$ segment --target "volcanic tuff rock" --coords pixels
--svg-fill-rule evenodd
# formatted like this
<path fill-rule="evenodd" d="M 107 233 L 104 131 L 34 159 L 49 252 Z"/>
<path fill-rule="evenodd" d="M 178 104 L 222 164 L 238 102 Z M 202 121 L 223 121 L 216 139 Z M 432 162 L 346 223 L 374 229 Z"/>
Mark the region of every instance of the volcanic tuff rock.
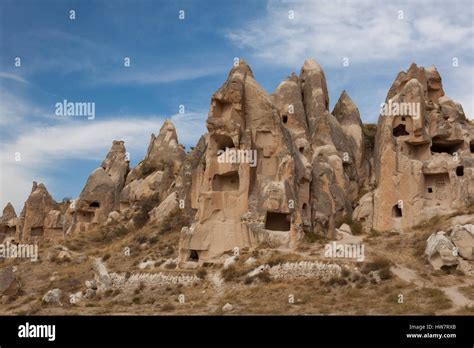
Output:
<path fill-rule="evenodd" d="M 324 72 L 317 62 L 311 59 L 305 61 L 299 75 L 292 73 L 270 96 L 258 85 L 249 66 L 242 60 L 231 69 L 225 82 L 212 96 L 207 122 L 208 133 L 202 136 L 196 146 L 187 154 L 179 143 L 175 127 L 169 120 L 165 121 L 157 137 L 152 134 L 145 158 L 131 170 L 123 141 L 115 141 L 101 166 L 91 173 L 78 199 L 70 203 L 56 204 L 42 184 L 35 185 L 18 219 L 11 205 L 6 206 L 0 222 L 0 239 L 14 232 L 19 240 L 64 236 L 63 232 L 90 231 L 97 227 L 122 224 L 128 228 L 138 228 L 132 221 L 140 213 L 156 237 L 164 226 L 189 221 L 182 229 L 179 244 L 179 260 L 182 267 L 195 268 L 198 261 L 218 259 L 223 253 L 242 248 L 254 249 L 263 243 L 271 247 L 294 248 L 306 236 L 313 239 L 315 234 L 335 240 L 338 226 L 353 219 L 361 223 L 364 231 L 406 231 L 422 221 L 443 214 L 467 211 L 474 203 L 474 124 L 466 119 L 462 107 L 444 95 L 440 76 L 434 67 L 425 69 L 412 64 L 407 72 L 399 73 L 387 95 L 385 106 L 379 118 L 375 142 L 362 123 L 359 111 L 345 90 L 330 113 L 329 96 Z M 444 236 L 433 234 L 427 255 L 439 263 L 450 262 L 445 246 L 451 251 L 451 242 Z M 464 254 L 471 258 L 472 235 L 463 230 L 452 235 L 453 242 L 462 245 Z M 180 213 L 185 219 L 174 220 Z"/>
<path fill-rule="evenodd" d="M 8 236 L 15 237 L 16 231 L 17 220 L 17 216 L 13 206 L 9 201 L 5 207 L 4 207 L 2 216 L 0 218 L 0 243 Z"/>
<path fill-rule="evenodd" d="M 121 209 L 128 207 L 139 201 L 156 194 L 159 196 L 160 200 L 164 200 L 168 194 L 168 190 L 175 180 L 180 171 L 186 155 L 182 146 L 178 143 L 178 139 L 175 128 L 170 120 L 166 120 L 161 128 L 158 136 L 152 135 L 145 158 L 134 168 L 128 173 L 125 186 L 120 196 Z"/>
<path fill-rule="evenodd" d="M 63 227 L 61 221 L 57 219 L 60 207 L 53 199 L 45 187 L 42 183 L 38 184 L 34 182 L 31 192 L 20 215 L 17 230 L 16 240 L 25 242 L 36 243 L 44 239 L 55 239 L 63 237 Z"/>
<path fill-rule="evenodd" d="M 129 163 L 123 141 L 113 141 L 112 147 L 100 167 L 93 171 L 89 177 L 77 201 L 73 202 L 72 209 L 73 219 L 71 229 L 72 232 L 86 230 L 91 225 L 96 225 L 105 223 L 110 212 L 114 210 L 119 210 L 120 194 L 125 183 L 125 178 L 128 172 L 129 167 Z"/>
<path fill-rule="evenodd" d="M 385 105 L 389 107 L 380 115 L 377 130 L 374 159 L 376 188 L 373 194 L 373 213 L 370 221 L 362 221 L 378 231 L 404 230 L 435 216 L 465 210 L 474 203 L 474 132 L 473 125 L 466 119 L 462 107 L 444 95 L 440 76 L 434 67 L 426 69 L 413 63 L 407 72 L 400 72 L 388 93 Z M 395 107 L 399 108 L 398 113 L 394 113 Z"/>
<path fill-rule="evenodd" d="M 334 236 L 336 221 L 351 213 L 360 189 L 367 179 L 368 163 L 363 154 L 363 136 L 359 113 L 345 92 L 341 98 L 338 109 L 338 115 L 344 122 L 345 129 L 328 110 L 329 101 L 325 77 L 321 67 L 313 60 L 305 61 L 299 77 L 294 74 L 278 86 L 277 90 L 269 97 L 256 82 L 251 70 L 242 59 L 237 67 L 233 68 L 224 84 L 212 97 L 207 124 L 209 132 L 206 136 L 207 147 L 200 163 L 194 171 L 191 190 L 193 194 L 192 207 L 197 209 L 194 223 L 182 231 L 180 249 L 182 262 L 208 259 L 235 248 L 255 247 L 263 242 L 275 247 L 283 246 L 294 247 L 305 233 L 318 233 Z M 255 166 L 243 161 L 231 162 L 231 153 L 256 153 Z"/>

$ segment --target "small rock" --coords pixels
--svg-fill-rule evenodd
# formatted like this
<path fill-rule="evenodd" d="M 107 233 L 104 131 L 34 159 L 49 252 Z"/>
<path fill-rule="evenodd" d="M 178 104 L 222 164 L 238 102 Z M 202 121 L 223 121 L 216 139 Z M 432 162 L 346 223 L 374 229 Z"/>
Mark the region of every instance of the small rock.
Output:
<path fill-rule="evenodd" d="M 62 292 L 60 289 L 56 288 L 51 290 L 50 290 L 43 296 L 42 301 L 45 303 L 57 305 L 62 305 L 61 300 Z"/>
<path fill-rule="evenodd" d="M 95 296 L 96 292 L 94 289 L 90 288 L 86 290 L 84 297 L 87 299 L 91 299 Z"/>
<path fill-rule="evenodd" d="M 142 262 L 138 265 L 139 269 L 144 269 L 148 268 L 153 269 L 155 266 L 156 261 L 150 260 Z"/>
<path fill-rule="evenodd" d="M 229 312 L 233 310 L 233 306 L 229 303 L 226 303 L 222 308 L 223 311 L 225 312 Z"/>
<path fill-rule="evenodd" d="M 67 251 L 63 250 L 58 253 L 57 259 L 63 261 L 70 261 L 71 259 L 71 253 Z"/>
<path fill-rule="evenodd" d="M 6 267 L 8 268 L 0 269 L 0 294 L 6 295 L 9 296 L 14 296 L 19 292 L 20 288 L 20 283 L 16 278 L 14 271 L 15 271 L 13 267 Z"/>
<path fill-rule="evenodd" d="M 6 295 L 3 295 L 1 298 L 1 302 L 2 304 L 6 304 L 10 301 L 10 297 Z"/>

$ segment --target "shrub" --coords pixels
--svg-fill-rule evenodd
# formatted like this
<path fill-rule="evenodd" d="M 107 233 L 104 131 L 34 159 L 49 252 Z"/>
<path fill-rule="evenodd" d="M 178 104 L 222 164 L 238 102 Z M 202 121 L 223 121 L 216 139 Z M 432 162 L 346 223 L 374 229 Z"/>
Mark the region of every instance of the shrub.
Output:
<path fill-rule="evenodd" d="M 204 279 L 207 275 L 207 271 L 204 269 L 199 269 L 196 274 L 197 277 L 201 279 Z"/>
<path fill-rule="evenodd" d="M 390 270 L 390 266 L 391 264 L 390 260 L 387 259 L 383 257 L 378 257 L 373 261 L 368 263 L 362 268 L 361 272 L 365 274 L 367 274 L 371 272 L 372 271 L 379 271 L 379 275 L 382 280 L 385 280 L 391 278 L 392 274 Z"/>
<path fill-rule="evenodd" d="M 165 219 L 162 224 L 162 226 L 160 230 L 160 234 L 164 234 L 177 231 L 179 232 L 183 226 L 187 226 L 191 223 L 190 222 L 188 217 L 183 210 L 179 209 L 180 210 L 175 211 L 165 218 Z"/>
<path fill-rule="evenodd" d="M 134 224 L 137 228 L 140 228 L 144 226 L 149 220 L 150 216 L 149 217 L 149 212 L 155 207 L 159 205 L 160 201 L 159 197 L 159 193 L 156 193 L 149 197 L 148 197 L 142 201 L 139 205 L 139 210 L 136 216 L 133 218 Z"/>

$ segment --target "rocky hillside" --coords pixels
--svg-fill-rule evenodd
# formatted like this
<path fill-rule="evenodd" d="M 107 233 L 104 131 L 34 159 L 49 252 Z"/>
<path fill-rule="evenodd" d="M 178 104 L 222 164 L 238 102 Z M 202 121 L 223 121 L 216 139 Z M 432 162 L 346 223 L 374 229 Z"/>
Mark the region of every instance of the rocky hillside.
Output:
<path fill-rule="evenodd" d="M 377 125 L 364 125 L 357 107 L 344 90 L 330 113 L 326 79 L 322 68 L 313 60 L 305 61 L 298 76 L 293 73 L 269 96 L 257 83 L 250 67 L 242 60 L 232 68 L 222 86 L 211 97 L 207 131 L 192 150 L 186 154 L 173 124 L 166 120 L 157 136 L 152 133 L 146 156 L 135 168 L 130 168 L 124 141 L 115 140 L 100 166 L 90 174 L 78 199 L 56 203 L 43 184 L 35 183 L 19 217 L 10 203 L 5 207 L 0 222 L 0 238 L 4 251 L 16 248 L 18 256 L 4 257 L 0 262 L 1 314 L 124 314 L 265 313 L 269 314 L 308 313 L 369 314 L 472 313 L 474 298 L 474 124 L 465 115 L 461 105 L 444 95 L 441 78 L 435 67 L 425 68 L 413 64 L 397 75 L 383 104 Z M 20 254 L 20 247 L 37 246 L 38 255 L 33 261 Z"/>

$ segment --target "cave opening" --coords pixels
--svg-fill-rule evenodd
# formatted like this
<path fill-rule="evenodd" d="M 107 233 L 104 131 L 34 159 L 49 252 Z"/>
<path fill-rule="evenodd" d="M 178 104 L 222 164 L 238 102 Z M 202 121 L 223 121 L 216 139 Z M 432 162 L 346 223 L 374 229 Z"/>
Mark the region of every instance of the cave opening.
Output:
<path fill-rule="evenodd" d="M 452 155 L 460 150 L 462 147 L 463 142 L 461 141 L 452 142 L 440 141 L 439 139 L 433 138 L 431 148 L 431 152 L 436 153 L 446 153 Z"/>
<path fill-rule="evenodd" d="M 238 191 L 240 182 L 239 177 L 238 171 L 234 171 L 221 175 L 218 174 L 214 175 L 212 182 L 212 190 L 215 191 Z"/>
<path fill-rule="evenodd" d="M 234 148 L 235 146 L 233 141 L 231 137 L 230 137 L 226 135 L 216 134 L 212 136 L 215 143 L 217 152 L 218 151 L 224 151 L 228 148 Z"/>
<path fill-rule="evenodd" d="M 392 211 L 392 217 L 397 218 L 403 217 L 402 216 L 402 210 L 398 204 L 397 204 L 393 206 Z"/>
<path fill-rule="evenodd" d="M 405 124 L 399 124 L 397 127 L 393 128 L 393 136 L 397 137 L 409 135 L 410 134 L 406 131 L 406 127 Z"/>
<path fill-rule="evenodd" d="M 275 231 L 288 231 L 290 230 L 291 222 L 291 215 L 287 213 L 269 212 L 267 212 L 266 216 L 265 225 L 265 229 Z"/>
<path fill-rule="evenodd" d="M 39 236 L 43 236 L 44 234 L 44 230 L 43 226 L 38 226 L 40 227 L 35 227 L 31 228 L 31 230 L 30 234 L 32 237 Z"/>
<path fill-rule="evenodd" d="M 199 255 L 197 250 L 190 250 L 189 259 L 189 261 L 193 261 L 195 262 L 199 261 Z"/>

